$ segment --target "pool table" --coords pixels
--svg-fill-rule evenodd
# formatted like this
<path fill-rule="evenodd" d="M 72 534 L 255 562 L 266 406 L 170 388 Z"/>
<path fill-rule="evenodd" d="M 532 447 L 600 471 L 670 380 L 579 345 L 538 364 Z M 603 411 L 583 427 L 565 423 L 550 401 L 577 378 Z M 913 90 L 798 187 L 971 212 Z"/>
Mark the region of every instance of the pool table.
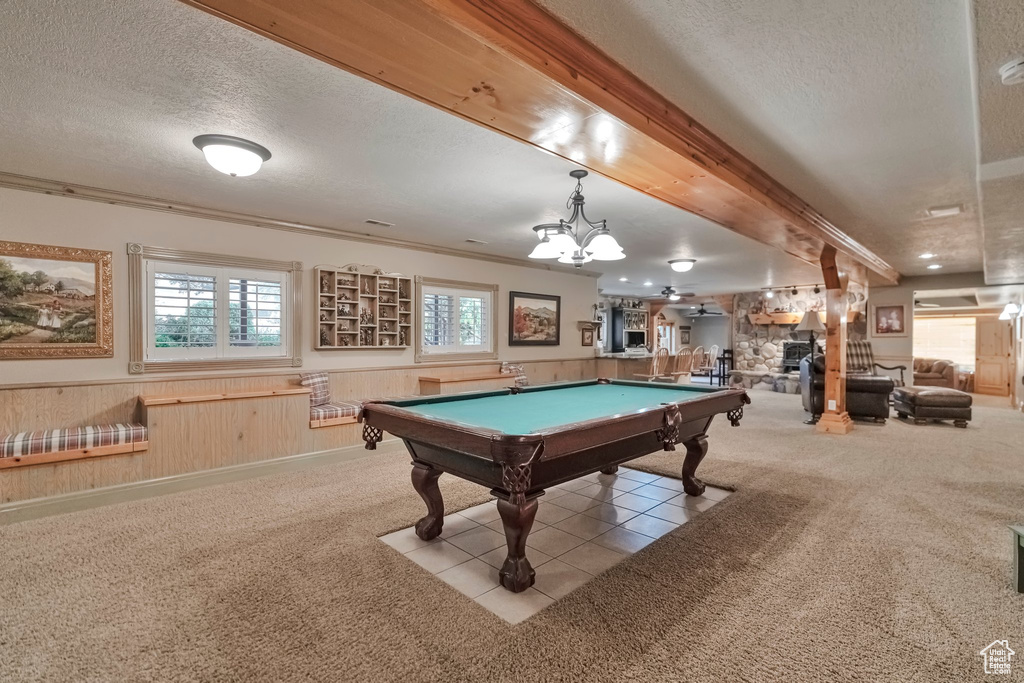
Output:
<path fill-rule="evenodd" d="M 535 573 L 526 556 L 526 542 L 538 507 L 538 499 L 548 487 L 597 471 L 612 473 L 622 463 L 660 450 L 673 451 L 679 442 L 686 450 L 681 472 L 685 493 L 695 496 L 703 494 L 705 486 L 694 474 L 707 451 L 707 431 L 715 415 L 722 413 L 737 427 L 749 398 L 744 390 L 603 379 L 585 381 L 440 396 L 367 402 L 361 414 L 366 449 L 374 449 L 385 431 L 403 439 L 412 458 L 412 485 L 427 505 L 427 514 L 415 525 L 417 536 L 428 541 L 442 532 L 444 505 L 436 480 L 445 472 L 491 488 L 505 531 L 508 553 L 499 574 L 502 587 L 518 593 L 534 584 Z"/>

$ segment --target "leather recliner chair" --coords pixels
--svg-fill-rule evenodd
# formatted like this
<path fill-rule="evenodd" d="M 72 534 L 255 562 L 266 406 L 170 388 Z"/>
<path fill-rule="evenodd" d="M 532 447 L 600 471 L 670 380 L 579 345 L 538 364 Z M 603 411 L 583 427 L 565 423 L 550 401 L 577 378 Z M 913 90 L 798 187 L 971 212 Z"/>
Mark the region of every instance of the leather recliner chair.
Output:
<path fill-rule="evenodd" d="M 887 376 L 865 375 L 848 375 L 846 381 L 846 408 L 849 415 L 854 418 L 869 418 L 883 424 L 890 414 L 889 398 L 895 387 L 895 381 Z M 800 385 L 804 410 L 810 413 L 817 419 L 824 411 L 825 356 L 816 354 L 814 358 L 813 387 L 812 391 L 811 355 L 805 356 L 800 363 Z"/>

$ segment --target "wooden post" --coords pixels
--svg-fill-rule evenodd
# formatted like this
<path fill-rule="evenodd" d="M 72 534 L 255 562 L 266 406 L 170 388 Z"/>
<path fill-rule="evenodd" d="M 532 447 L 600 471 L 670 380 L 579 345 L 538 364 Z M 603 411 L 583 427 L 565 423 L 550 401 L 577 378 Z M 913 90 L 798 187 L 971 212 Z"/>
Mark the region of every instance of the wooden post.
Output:
<path fill-rule="evenodd" d="M 826 341 L 825 364 L 824 411 L 817 425 L 817 431 L 834 434 L 848 434 L 853 428 L 853 424 L 846 410 L 846 347 L 848 303 L 846 293 L 848 282 L 847 276 L 839 271 L 836 262 L 836 249 L 827 246 L 822 252 L 821 263 L 826 289 Z"/>

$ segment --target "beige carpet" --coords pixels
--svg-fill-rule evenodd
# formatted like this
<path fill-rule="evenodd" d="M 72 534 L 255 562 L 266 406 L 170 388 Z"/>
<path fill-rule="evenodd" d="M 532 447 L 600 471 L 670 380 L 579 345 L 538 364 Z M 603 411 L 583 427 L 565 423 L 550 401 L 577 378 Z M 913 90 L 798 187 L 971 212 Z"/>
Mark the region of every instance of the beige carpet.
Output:
<path fill-rule="evenodd" d="M 1024 521 L 1024 417 L 1006 409 L 980 408 L 968 431 L 945 426 L 861 425 L 848 437 L 820 436 L 804 425 L 796 397 L 757 392 L 740 429 L 715 424 L 702 475 L 738 493 L 519 626 L 511 627 L 378 541 L 375 536 L 411 524 L 423 511 L 408 481 L 408 458 L 394 449 L 365 460 L 215 487 L 0 528 L 0 681 L 487 681 L 838 681 L 983 681 L 980 648 L 1005 637 L 1019 654 L 1012 680 L 1024 679 L 1024 597 L 1011 591 L 1009 523 Z M 450 511 L 486 499 L 484 489 L 442 476 Z M 664 475 L 678 472 L 680 453 L 649 456 L 638 465 Z"/>

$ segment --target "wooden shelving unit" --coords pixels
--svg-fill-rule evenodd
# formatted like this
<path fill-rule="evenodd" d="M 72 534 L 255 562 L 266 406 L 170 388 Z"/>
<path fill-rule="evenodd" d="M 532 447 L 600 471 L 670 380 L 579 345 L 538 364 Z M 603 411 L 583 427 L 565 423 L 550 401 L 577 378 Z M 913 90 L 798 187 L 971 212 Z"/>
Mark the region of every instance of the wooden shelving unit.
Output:
<path fill-rule="evenodd" d="M 316 349 L 391 348 L 403 349 L 411 347 L 413 328 L 412 278 L 385 274 L 377 268 L 350 265 L 345 267 L 319 266 L 314 269 L 314 279 L 317 289 L 317 322 Z"/>

